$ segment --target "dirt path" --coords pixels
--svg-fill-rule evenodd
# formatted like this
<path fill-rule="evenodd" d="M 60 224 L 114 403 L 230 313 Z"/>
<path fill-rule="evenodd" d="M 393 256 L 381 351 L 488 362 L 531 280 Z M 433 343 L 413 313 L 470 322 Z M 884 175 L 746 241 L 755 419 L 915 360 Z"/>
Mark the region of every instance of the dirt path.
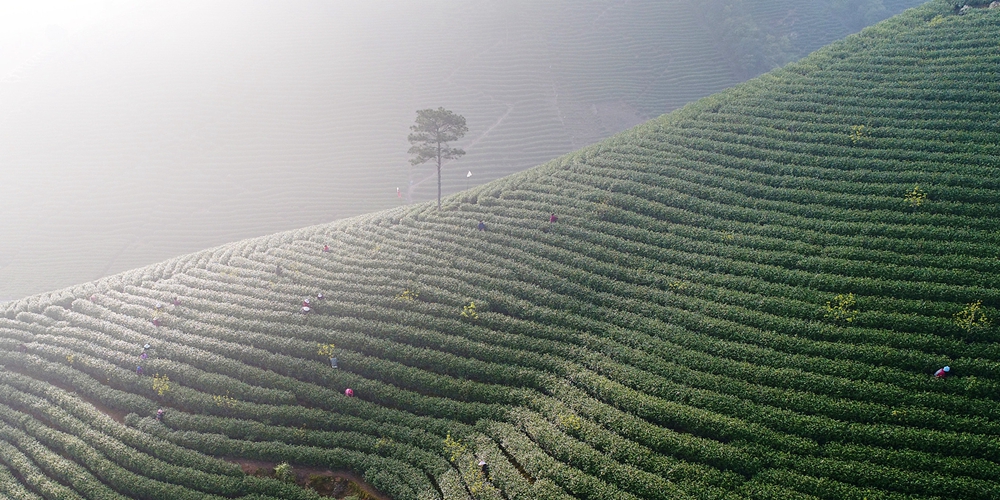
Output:
<path fill-rule="evenodd" d="M 78 397 L 93 406 L 100 412 L 108 416 L 118 423 L 124 423 L 125 416 L 127 415 L 127 411 L 113 409 L 101 403 L 77 394 Z"/>
<path fill-rule="evenodd" d="M 373 500 L 393 500 L 364 481 L 362 477 L 350 471 L 343 470 L 337 471 L 316 467 L 291 464 L 296 475 L 296 482 L 301 486 L 306 487 L 314 476 L 326 476 L 332 479 L 331 483 L 335 483 L 337 479 L 353 484 L 368 497 L 361 497 Z M 270 474 L 278 464 L 274 462 L 228 457 L 222 457 L 227 461 L 238 464 L 246 475 L 264 472 Z M 352 493 L 346 487 L 339 498 Z M 333 492 L 320 490 L 319 493 L 334 496 Z"/>

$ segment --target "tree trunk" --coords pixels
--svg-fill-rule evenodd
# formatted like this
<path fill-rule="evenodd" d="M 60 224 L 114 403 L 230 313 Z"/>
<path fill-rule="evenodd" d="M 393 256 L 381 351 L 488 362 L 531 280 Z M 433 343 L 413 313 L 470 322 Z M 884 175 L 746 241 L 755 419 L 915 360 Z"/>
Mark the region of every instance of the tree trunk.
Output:
<path fill-rule="evenodd" d="M 442 162 L 441 153 L 441 144 L 442 143 L 438 142 L 437 147 L 438 147 L 437 162 L 437 169 L 438 191 L 438 203 L 437 208 L 440 212 L 441 204 L 441 166 Z"/>

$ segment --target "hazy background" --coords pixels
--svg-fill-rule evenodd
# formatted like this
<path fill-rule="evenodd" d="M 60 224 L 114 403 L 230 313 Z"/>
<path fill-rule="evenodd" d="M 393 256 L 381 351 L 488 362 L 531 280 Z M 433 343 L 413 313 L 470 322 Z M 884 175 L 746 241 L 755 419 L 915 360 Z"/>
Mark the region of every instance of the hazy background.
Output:
<path fill-rule="evenodd" d="M 452 192 L 528 168 L 773 68 L 921 1 L 917 0 L 818 0 L 811 2 L 776 0 L 542 0 L 520 1 L 459 0 L 355 1 L 331 0 L 126 2 L 122 1 L 0 1 L 0 302 L 64 287 L 222 243 L 433 198 L 436 186 L 432 166 L 409 167 L 406 136 L 417 109 L 443 106 L 467 117 L 470 133 L 459 143 L 469 154 L 443 169 L 445 191 Z"/>

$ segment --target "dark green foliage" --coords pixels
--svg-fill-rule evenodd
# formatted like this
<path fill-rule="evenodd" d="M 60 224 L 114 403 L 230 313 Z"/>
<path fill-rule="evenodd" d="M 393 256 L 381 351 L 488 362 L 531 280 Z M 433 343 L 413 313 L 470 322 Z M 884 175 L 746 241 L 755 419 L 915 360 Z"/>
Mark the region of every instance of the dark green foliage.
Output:
<path fill-rule="evenodd" d="M 62 292 L 8 304 L 0 317 L 0 493 L 17 498 L 159 498 L 244 497 L 313 498 L 313 493 L 273 479 L 245 475 L 222 457 L 355 472 L 392 498 L 959 498 L 1000 498 L 1000 349 L 996 325 L 1000 241 L 999 86 L 985 76 L 1000 72 L 1000 51 L 982 44 L 984 33 L 1000 33 L 1000 12 L 983 9 L 958 17 L 940 0 L 888 21 L 779 71 L 533 170 L 443 200 L 440 211 L 424 204 L 228 245 Z M 135 375 L 137 358 L 149 342 L 148 376 Z M 169 376 L 169 391 L 154 391 L 152 375 Z M 317 348 L 331 345 L 339 366 L 334 369 Z M 928 194 L 920 205 L 906 199 L 916 185 Z M 949 378 L 934 379 L 935 369 L 951 366 Z M 314 300 L 309 315 L 298 310 L 306 296 Z M 488 463 L 489 483 L 477 465 Z M 474 230 L 483 219 L 491 231 Z"/>

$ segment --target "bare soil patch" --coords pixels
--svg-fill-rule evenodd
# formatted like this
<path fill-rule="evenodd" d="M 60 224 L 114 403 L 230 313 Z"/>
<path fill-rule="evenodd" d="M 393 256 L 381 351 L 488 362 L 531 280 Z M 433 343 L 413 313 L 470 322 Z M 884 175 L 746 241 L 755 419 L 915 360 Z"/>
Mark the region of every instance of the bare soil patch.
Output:
<path fill-rule="evenodd" d="M 344 498 L 350 496 L 354 496 L 362 500 L 393 500 L 367 483 L 359 476 L 353 472 L 344 470 L 338 471 L 316 467 L 291 464 L 296 477 L 296 483 L 302 487 L 313 489 L 321 495 L 336 498 Z M 279 464 L 272 462 L 229 457 L 224 457 L 227 461 L 238 464 L 245 474 L 266 477 L 273 477 L 275 467 Z"/>

